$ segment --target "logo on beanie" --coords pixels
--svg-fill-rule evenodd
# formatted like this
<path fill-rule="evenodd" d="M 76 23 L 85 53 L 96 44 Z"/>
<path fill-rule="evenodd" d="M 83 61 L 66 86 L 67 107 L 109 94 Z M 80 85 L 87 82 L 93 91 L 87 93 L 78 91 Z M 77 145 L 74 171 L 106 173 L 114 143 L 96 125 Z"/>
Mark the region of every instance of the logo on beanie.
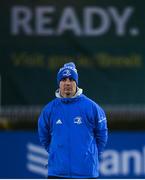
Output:
<path fill-rule="evenodd" d="M 65 76 L 70 76 L 71 75 L 70 70 L 69 71 L 68 69 L 64 71 L 62 75 Z"/>

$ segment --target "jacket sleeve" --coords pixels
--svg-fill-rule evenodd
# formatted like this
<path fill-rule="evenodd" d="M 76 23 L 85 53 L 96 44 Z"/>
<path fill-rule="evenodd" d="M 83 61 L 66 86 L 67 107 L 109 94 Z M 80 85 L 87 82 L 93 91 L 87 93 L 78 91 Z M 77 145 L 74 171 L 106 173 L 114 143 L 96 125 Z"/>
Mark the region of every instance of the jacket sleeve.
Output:
<path fill-rule="evenodd" d="M 101 155 L 104 149 L 107 142 L 108 136 L 107 120 L 106 117 L 105 113 L 102 108 L 98 106 L 97 109 L 96 117 L 95 120 L 96 118 L 95 129 L 95 136 L 98 149 L 98 153 L 99 159 L 101 159 Z"/>
<path fill-rule="evenodd" d="M 41 145 L 45 148 L 48 153 L 49 151 L 49 147 L 51 139 L 50 128 L 50 118 L 49 120 L 50 115 L 49 111 L 46 111 L 46 107 L 41 113 L 38 120 L 38 132 L 39 138 Z"/>

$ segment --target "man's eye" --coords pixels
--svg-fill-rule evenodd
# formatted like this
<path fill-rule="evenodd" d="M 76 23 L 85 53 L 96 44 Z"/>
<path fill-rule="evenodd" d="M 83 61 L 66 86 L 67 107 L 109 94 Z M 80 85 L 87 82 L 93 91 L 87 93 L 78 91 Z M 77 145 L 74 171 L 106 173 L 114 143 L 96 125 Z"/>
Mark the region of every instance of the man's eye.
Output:
<path fill-rule="evenodd" d="M 69 78 L 70 81 L 73 81 L 73 78 Z"/>
<path fill-rule="evenodd" d="M 65 82 L 66 80 L 66 79 L 65 77 L 64 79 L 61 80 Z"/>

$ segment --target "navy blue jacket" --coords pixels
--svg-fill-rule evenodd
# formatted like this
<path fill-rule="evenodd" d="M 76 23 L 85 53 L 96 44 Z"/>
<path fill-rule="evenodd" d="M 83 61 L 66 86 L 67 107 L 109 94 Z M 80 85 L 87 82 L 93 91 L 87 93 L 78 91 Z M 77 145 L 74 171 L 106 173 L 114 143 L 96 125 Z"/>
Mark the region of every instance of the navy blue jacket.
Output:
<path fill-rule="evenodd" d="M 89 178 L 98 177 L 99 173 L 99 157 L 103 151 L 106 144 L 108 135 L 106 117 L 104 112 L 100 106 L 86 96 L 82 94 L 74 98 L 57 98 L 52 101 L 45 106 L 40 115 L 38 123 L 38 130 L 40 141 L 43 146 L 49 154 L 48 165 L 48 176 L 56 176 L 70 178 Z"/>

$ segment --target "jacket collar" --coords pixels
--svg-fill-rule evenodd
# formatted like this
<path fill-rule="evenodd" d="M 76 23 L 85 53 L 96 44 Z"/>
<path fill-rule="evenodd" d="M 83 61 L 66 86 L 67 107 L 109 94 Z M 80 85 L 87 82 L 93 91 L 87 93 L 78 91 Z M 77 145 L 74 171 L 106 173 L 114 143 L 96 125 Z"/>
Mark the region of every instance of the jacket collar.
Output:
<path fill-rule="evenodd" d="M 64 102 L 71 102 L 76 100 L 82 95 L 83 91 L 82 89 L 77 87 L 77 91 L 75 95 L 73 97 L 69 98 L 65 98 L 60 95 L 60 90 L 58 89 L 56 90 L 55 95 L 55 96 Z"/>

